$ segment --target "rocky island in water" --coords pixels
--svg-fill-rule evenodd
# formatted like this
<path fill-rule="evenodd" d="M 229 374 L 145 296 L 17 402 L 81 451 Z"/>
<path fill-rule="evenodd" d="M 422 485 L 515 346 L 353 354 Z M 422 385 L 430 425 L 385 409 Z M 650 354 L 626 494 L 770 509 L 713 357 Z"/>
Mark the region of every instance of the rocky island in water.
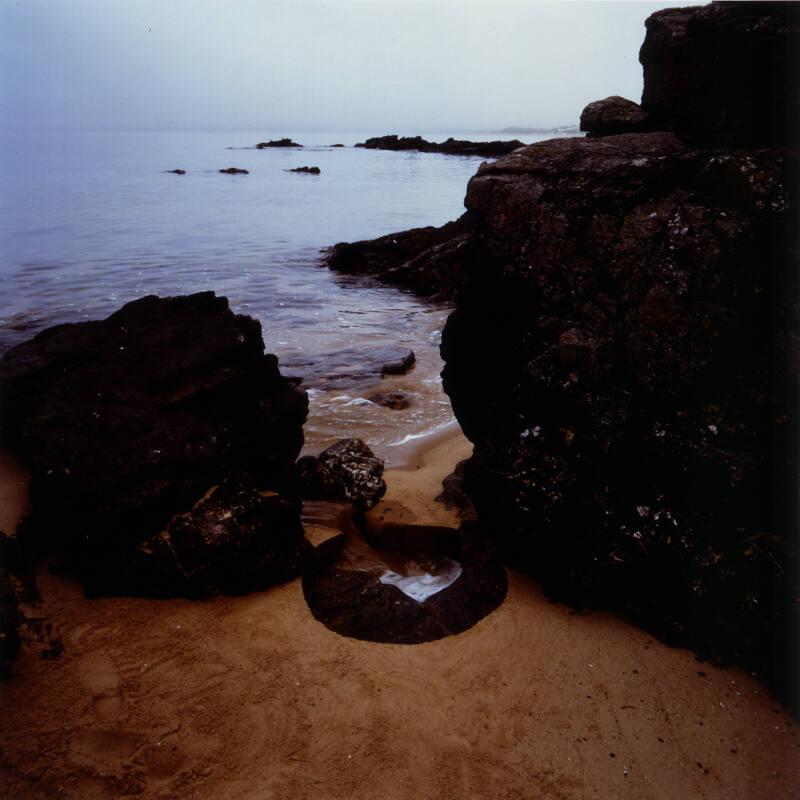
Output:
<path fill-rule="evenodd" d="M 797 83 L 791 65 L 800 40 L 797 4 L 716 3 L 652 14 L 640 55 L 645 80 L 641 104 L 614 95 L 586 106 L 579 136 L 523 145 L 379 137 L 360 147 L 486 156 L 466 190 L 465 214 L 454 222 L 331 247 L 323 258 L 332 271 L 368 277 L 454 304 L 442 336 L 443 384 L 460 428 L 431 439 L 406 468 L 386 470 L 368 443 L 348 431 L 322 453 L 301 456 L 313 376 L 283 374 L 257 319 L 235 312 L 214 292 L 137 299 L 104 319 L 51 327 L 7 351 L 0 361 L 3 507 L 0 543 L 0 651 L 3 673 L 2 769 L 8 797 L 492 797 L 755 797 L 791 797 L 800 787 L 798 709 L 798 371 L 800 364 Z M 414 370 L 413 351 L 376 352 L 370 370 L 382 381 Z M 400 414 L 411 402 L 390 384 L 371 401 Z M 300 147 L 288 139 L 261 143 L 257 147 Z"/>

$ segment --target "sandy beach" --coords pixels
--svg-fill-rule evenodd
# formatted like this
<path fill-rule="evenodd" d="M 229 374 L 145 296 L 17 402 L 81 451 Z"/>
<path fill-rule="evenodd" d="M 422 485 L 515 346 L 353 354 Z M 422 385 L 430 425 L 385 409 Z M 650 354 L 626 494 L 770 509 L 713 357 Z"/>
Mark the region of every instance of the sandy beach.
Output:
<path fill-rule="evenodd" d="M 59 658 L 45 659 L 30 635 L 17 661 L 15 678 L 0 685 L 3 796 L 11 798 L 104 798 L 133 795 L 145 798 L 490 798 L 791 798 L 800 790 L 800 740 L 795 723 L 755 678 L 737 669 L 722 670 L 696 660 L 692 652 L 668 647 L 617 617 L 598 613 L 582 616 L 546 599 L 534 581 L 510 571 L 508 596 L 500 608 L 463 634 L 416 646 L 384 645 L 347 639 L 331 632 L 310 615 L 298 580 L 256 595 L 206 600 L 85 599 L 78 583 L 40 569 L 41 604 L 24 609 L 29 617 L 47 619 L 59 629 L 65 650 Z M 457 429 L 424 444 L 408 469 L 387 471 L 388 493 L 372 514 L 372 520 L 458 525 L 455 515 L 433 500 L 441 480 L 471 448 Z M 318 522 L 306 534 L 316 545 L 339 531 Z M 24 492 L 4 493 L 6 515 L 13 514 L 12 496 L 24 503 Z"/>

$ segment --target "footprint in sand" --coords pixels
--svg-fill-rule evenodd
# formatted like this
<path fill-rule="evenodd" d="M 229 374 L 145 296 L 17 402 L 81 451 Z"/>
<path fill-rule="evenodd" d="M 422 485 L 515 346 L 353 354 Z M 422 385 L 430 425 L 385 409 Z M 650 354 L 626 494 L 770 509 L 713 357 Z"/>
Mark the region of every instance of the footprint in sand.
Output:
<path fill-rule="evenodd" d="M 119 676 L 112 660 L 106 655 L 99 653 L 94 653 L 86 656 L 81 659 L 80 669 L 81 681 L 85 687 L 91 694 L 95 712 L 102 718 L 109 718 L 119 713 L 123 707 L 123 699 L 120 686 Z"/>

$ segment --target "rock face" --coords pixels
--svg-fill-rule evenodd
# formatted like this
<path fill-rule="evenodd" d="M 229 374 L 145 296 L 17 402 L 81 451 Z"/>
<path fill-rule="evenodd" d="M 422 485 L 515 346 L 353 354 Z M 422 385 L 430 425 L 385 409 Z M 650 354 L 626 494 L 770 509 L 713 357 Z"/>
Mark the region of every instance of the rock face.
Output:
<path fill-rule="evenodd" d="M 589 137 L 594 137 L 626 133 L 644 132 L 651 129 L 648 115 L 638 104 L 619 96 L 612 96 L 601 100 L 595 101 L 587 105 L 580 116 L 580 130 L 587 132 Z"/>
<path fill-rule="evenodd" d="M 399 151 L 413 151 L 465 156 L 476 156 L 490 158 L 495 158 L 507 154 L 524 145 L 519 140 L 483 142 L 475 142 L 464 140 L 456 140 L 451 137 L 442 143 L 430 142 L 419 136 L 411 137 L 399 137 L 395 134 L 379 137 L 374 137 L 354 146 L 369 149 L 377 149 Z"/>
<path fill-rule="evenodd" d="M 80 560 L 85 557 L 94 562 L 115 558 L 165 528 L 173 514 L 188 511 L 207 490 L 233 473 L 246 475 L 259 486 L 272 486 L 296 457 L 303 443 L 302 427 L 307 411 L 306 393 L 281 376 L 275 355 L 265 355 L 259 322 L 231 311 L 226 300 L 208 292 L 184 297 L 146 297 L 125 306 L 105 320 L 57 326 L 8 351 L 0 362 L 3 444 L 18 453 L 32 471 L 31 498 L 36 528 L 53 532 L 58 544 Z"/>
<path fill-rule="evenodd" d="M 797 61 L 797 43 L 800 36 L 800 6 L 795 3 L 765 2 L 726 2 L 691 8 L 667 9 L 652 15 L 646 22 L 647 34 L 639 55 L 644 71 L 642 106 L 658 125 L 672 129 L 691 142 L 751 145 L 795 145 L 800 137 L 800 72 Z"/>
<path fill-rule="evenodd" d="M 295 487 L 300 496 L 310 499 L 337 500 L 351 502 L 355 510 L 364 511 L 373 508 L 385 494 L 386 485 L 383 479 L 383 461 L 375 456 L 369 447 L 361 439 L 344 439 L 329 447 L 318 456 L 307 456 L 299 459 L 295 467 Z"/>
<path fill-rule="evenodd" d="M 335 248 L 331 260 L 397 281 L 438 252 L 455 252 L 446 275 L 458 298 L 443 335 L 444 385 L 460 423 L 476 449 L 464 469 L 464 483 L 484 529 L 501 539 L 508 559 L 540 576 L 551 594 L 573 601 L 623 610 L 667 638 L 723 660 L 733 659 L 764 671 L 784 697 L 796 691 L 798 625 L 797 538 L 799 322 L 798 162 L 796 141 L 786 135 L 797 119 L 799 75 L 786 60 L 799 49 L 796 4 L 742 3 L 663 11 L 650 18 L 641 55 L 646 78 L 642 107 L 656 131 L 548 141 L 526 147 L 479 169 L 468 188 L 464 218 L 443 228 Z"/>
<path fill-rule="evenodd" d="M 444 332 L 445 386 L 462 427 L 476 448 L 465 472 L 465 485 L 484 525 L 502 533 L 510 558 L 541 575 L 551 593 L 623 609 L 656 627 L 660 633 L 722 657 L 756 661 L 782 637 L 785 609 L 781 592 L 794 592 L 786 565 L 793 536 L 789 517 L 775 518 L 798 471 L 791 445 L 798 433 L 794 390 L 798 362 L 797 274 L 791 219 L 797 195 L 791 184 L 798 164 L 792 155 L 775 151 L 693 150 L 668 132 L 543 142 L 479 170 L 469 187 L 466 205 L 477 214 L 484 257 L 468 266 L 471 280 Z M 492 364 L 491 381 L 479 365 Z"/>
<path fill-rule="evenodd" d="M 313 549 L 305 538 L 300 518 L 300 506 L 275 495 L 263 496 L 253 488 L 230 482 L 219 487 L 207 499 L 200 501 L 190 512 L 174 517 L 167 529 L 139 545 L 133 564 L 127 566 L 131 592 L 162 596 L 186 595 L 201 596 L 220 592 L 226 594 L 243 594 L 289 580 L 300 574 L 302 565 Z M 89 583 L 95 589 L 118 592 L 124 572 L 111 584 L 107 579 L 108 574 L 105 570 L 96 577 L 100 584 Z"/>

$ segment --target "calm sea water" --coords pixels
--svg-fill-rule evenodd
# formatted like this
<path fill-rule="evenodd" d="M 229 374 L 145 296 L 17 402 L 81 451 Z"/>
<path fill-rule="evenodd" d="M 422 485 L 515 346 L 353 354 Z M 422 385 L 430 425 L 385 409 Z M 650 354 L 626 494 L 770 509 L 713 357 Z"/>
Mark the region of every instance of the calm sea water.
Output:
<path fill-rule="evenodd" d="M 0 142 L 0 274 L 3 290 L 0 312 L 0 352 L 54 323 L 104 317 L 126 302 L 147 294 L 172 295 L 211 289 L 229 298 L 232 308 L 260 319 L 268 351 L 278 354 L 285 374 L 302 374 L 302 364 L 325 353 L 333 363 L 341 350 L 368 351 L 376 346 L 403 345 L 416 351 L 417 367 L 406 376 L 313 388 L 305 449 L 313 452 L 345 436 L 363 436 L 390 464 L 402 462 L 407 443 L 453 423 L 451 409 L 440 383 L 439 336 L 449 309 L 366 279 L 343 278 L 320 266 L 320 249 L 337 242 L 370 238 L 420 225 L 440 225 L 461 215 L 466 185 L 482 159 L 355 149 L 350 146 L 374 133 L 212 133 L 4 133 Z M 411 409 L 395 412 L 365 400 L 374 390 L 404 390 L 414 397 Z M 287 135 L 306 146 L 302 149 L 235 149 Z M 290 173 L 284 170 L 304 165 L 321 167 L 321 176 Z M 247 176 L 224 176 L 217 171 L 230 165 L 250 170 Z M 165 173 L 174 167 L 188 170 L 184 177 Z M 457 138 L 501 138 L 455 134 Z M 422 134 L 437 141 L 447 135 Z M 328 147 L 341 141 L 347 148 Z"/>

